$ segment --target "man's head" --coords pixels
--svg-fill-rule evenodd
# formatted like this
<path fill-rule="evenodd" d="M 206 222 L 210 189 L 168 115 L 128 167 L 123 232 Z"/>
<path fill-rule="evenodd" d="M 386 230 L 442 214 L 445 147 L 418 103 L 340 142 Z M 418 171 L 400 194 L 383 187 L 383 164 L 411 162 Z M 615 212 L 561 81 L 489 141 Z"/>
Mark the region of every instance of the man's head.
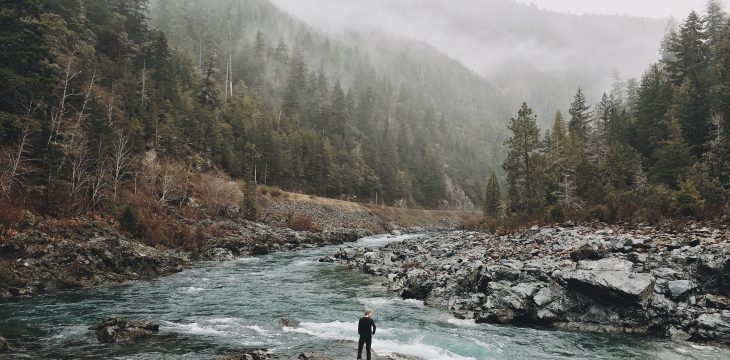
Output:
<path fill-rule="evenodd" d="M 366 308 L 364 312 L 364 313 L 366 317 L 371 317 L 372 315 L 372 310 L 371 310 L 367 308 Z"/>

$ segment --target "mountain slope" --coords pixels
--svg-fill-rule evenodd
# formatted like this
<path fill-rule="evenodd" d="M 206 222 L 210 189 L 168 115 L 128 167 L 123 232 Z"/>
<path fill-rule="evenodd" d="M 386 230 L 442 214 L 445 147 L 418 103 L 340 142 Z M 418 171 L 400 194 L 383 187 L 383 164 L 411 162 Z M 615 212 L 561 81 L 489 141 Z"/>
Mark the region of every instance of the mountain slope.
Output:
<path fill-rule="evenodd" d="M 298 125 L 318 131 L 335 149 L 356 149 L 363 157 L 347 162 L 365 168 L 365 183 L 357 189 L 311 189 L 298 180 L 290 181 L 280 177 L 274 183 L 331 196 L 352 193 L 374 200 L 378 192 L 381 199 L 439 206 L 469 207 L 481 201 L 484 178 L 500 158 L 508 111 L 499 91 L 455 60 L 423 43 L 371 33 L 348 32 L 342 36 L 330 37 L 287 15 L 267 1 L 259 0 L 175 1 L 158 0 L 151 3 L 153 23 L 168 35 L 171 43 L 184 49 L 189 55 L 197 57 L 198 66 L 202 67 L 209 53 L 214 52 L 218 58 L 217 66 L 222 74 L 230 56 L 234 82 L 240 81 L 263 98 L 275 114 L 282 113 L 279 121 L 292 123 L 296 119 Z M 347 110 L 343 116 L 345 124 L 338 132 L 330 128 L 336 124 L 322 124 L 322 112 L 317 108 L 334 101 L 318 89 L 342 84 Z M 294 74 L 293 67 L 299 53 L 304 61 Z M 299 103 L 293 108 L 289 106 L 293 96 Z M 301 77 L 300 84 L 292 83 L 296 76 Z M 396 168 L 389 175 L 385 168 Z M 297 88 L 310 87 L 300 93 Z M 264 157 L 272 151 L 262 151 Z"/>

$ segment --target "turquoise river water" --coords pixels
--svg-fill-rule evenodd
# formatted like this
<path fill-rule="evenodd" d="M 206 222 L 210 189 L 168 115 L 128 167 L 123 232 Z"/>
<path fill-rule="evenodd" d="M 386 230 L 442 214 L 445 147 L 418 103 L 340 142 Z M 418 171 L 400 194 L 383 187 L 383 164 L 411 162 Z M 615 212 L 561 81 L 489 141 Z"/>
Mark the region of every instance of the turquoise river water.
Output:
<path fill-rule="evenodd" d="M 427 359 L 730 359 L 730 350 L 725 348 L 640 338 L 479 324 L 455 319 L 445 312 L 426 307 L 420 301 L 402 300 L 382 288 L 382 280 L 332 264 L 317 262 L 320 256 L 334 252 L 337 246 L 247 258 L 221 263 L 202 263 L 171 276 L 114 287 L 83 290 L 38 297 L 0 304 L 0 331 L 10 342 L 14 352 L 0 356 L 9 359 L 211 359 L 215 356 L 241 353 L 248 349 L 265 348 L 282 354 L 293 355 L 308 351 L 327 351 L 338 359 L 355 359 L 356 320 L 366 306 L 374 309 L 378 328 L 372 348 L 380 355 L 394 353 L 418 356 Z M 150 341 L 133 345 L 99 344 L 86 326 L 112 315 L 158 321 L 161 325 L 161 334 Z M 380 246 L 403 237 L 375 236 L 359 240 L 362 246 Z M 281 317 L 301 321 L 301 326 L 295 329 L 283 328 L 277 323 Z"/>

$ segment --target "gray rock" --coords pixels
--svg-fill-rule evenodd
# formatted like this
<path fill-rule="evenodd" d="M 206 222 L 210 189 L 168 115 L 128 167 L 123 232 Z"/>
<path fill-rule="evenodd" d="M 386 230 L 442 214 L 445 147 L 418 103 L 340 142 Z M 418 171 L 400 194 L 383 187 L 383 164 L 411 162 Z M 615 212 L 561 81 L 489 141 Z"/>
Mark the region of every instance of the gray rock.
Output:
<path fill-rule="evenodd" d="M 676 327 L 671 327 L 668 332 L 669 338 L 673 341 L 687 341 L 691 339 L 691 335 L 690 335 L 686 332 L 680 329 L 674 328 Z"/>
<path fill-rule="evenodd" d="M 283 318 L 279 319 L 279 325 L 282 327 L 294 328 L 298 328 L 300 326 L 300 322 L 296 320 L 288 318 Z"/>
<path fill-rule="evenodd" d="M 609 271 L 629 271 L 633 268 L 633 263 L 627 260 L 622 259 L 614 257 L 593 261 L 579 261 L 577 268 L 581 270 Z"/>
<path fill-rule="evenodd" d="M 98 324 L 90 326 L 89 330 L 95 331 L 96 335 L 98 341 L 104 343 L 127 342 L 136 342 L 145 340 L 154 335 L 159 331 L 159 324 L 147 321 L 129 320 L 117 317 L 111 317 Z"/>
<path fill-rule="evenodd" d="M 433 288 L 432 275 L 428 272 L 422 269 L 416 268 L 412 268 L 405 273 L 404 290 L 400 293 L 403 299 L 412 299 L 425 300 L 426 298 Z"/>
<path fill-rule="evenodd" d="M 280 358 L 274 354 L 272 354 L 265 350 L 254 350 L 243 354 L 223 356 L 214 358 L 214 360 L 262 360 L 276 359 Z"/>
<path fill-rule="evenodd" d="M 618 302 L 626 304 L 641 305 L 645 304 L 653 295 L 654 278 L 646 274 L 620 270 L 614 271 L 576 270 L 564 274 L 563 279 L 567 281 L 569 288 L 587 295 L 595 300 L 599 302 Z"/>
<path fill-rule="evenodd" d="M 667 284 L 668 295 L 673 299 L 678 300 L 686 295 L 692 290 L 696 288 L 695 284 L 690 280 L 674 280 L 672 281 L 668 281 Z"/>
<path fill-rule="evenodd" d="M 599 249 L 598 244 L 593 244 L 587 243 L 574 250 L 570 254 L 571 258 L 575 261 L 586 260 L 596 260 L 601 258 L 605 256 L 605 250 Z"/>
<path fill-rule="evenodd" d="M 333 360 L 335 359 L 331 356 L 327 354 L 314 352 L 305 352 L 307 353 L 302 353 L 296 358 L 299 360 Z"/>

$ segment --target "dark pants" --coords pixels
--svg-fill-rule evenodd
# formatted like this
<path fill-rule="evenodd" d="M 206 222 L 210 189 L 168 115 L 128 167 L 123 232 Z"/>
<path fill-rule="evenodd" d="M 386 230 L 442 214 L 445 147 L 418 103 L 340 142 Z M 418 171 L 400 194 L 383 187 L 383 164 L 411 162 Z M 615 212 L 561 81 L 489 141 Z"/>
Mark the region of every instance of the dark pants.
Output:
<path fill-rule="evenodd" d="M 359 338 L 358 349 L 358 354 L 357 359 L 362 359 L 362 355 L 363 345 L 366 345 L 367 356 L 367 360 L 371 360 L 371 353 L 372 337 L 370 336 L 362 336 Z"/>

